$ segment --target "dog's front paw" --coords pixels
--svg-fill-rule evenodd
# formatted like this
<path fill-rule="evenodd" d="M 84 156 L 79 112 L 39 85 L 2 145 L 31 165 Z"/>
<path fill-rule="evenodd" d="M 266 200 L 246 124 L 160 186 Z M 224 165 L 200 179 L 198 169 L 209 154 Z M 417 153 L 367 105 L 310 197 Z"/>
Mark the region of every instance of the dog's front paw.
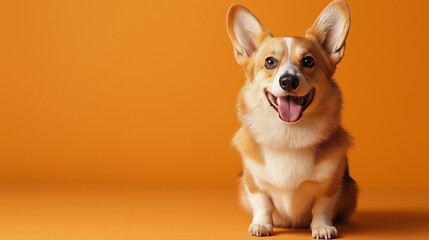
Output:
<path fill-rule="evenodd" d="M 316 227 L 312 228 L 312 237 L 318 239 L 331 239 L 336 237 L 337 235 L 337 231 L 335 227 L 333 226 L 319 226 L 321 227 Z"/>
<path fill-rule="evenodd" d="M 249 227 L 248 232 L 250 235 L 255 236 L 261 237 L 262 236 L 268 236 L 272 234 L 273 232 L 273 228 L 271 224 L 255 224 L 251 223 Z"/>

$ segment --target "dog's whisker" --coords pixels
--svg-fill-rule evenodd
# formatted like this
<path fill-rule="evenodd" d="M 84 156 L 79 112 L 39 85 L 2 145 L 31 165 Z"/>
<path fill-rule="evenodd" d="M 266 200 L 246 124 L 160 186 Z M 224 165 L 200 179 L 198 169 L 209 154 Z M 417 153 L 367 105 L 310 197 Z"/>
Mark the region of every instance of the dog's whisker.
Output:
<path fill-rule="evenodd" d="M 261 102 L 262 102 L 263 98 L 261 98 L 258 102 L 253 108 L 251 112 L 252 114 L 254 112 Z"/>
<path fill-rule="evenodd" d="M 250 90 L 252 87 L 254 83 L 254 81 L 252 81 L 247 89 L 248 90 Z"/>

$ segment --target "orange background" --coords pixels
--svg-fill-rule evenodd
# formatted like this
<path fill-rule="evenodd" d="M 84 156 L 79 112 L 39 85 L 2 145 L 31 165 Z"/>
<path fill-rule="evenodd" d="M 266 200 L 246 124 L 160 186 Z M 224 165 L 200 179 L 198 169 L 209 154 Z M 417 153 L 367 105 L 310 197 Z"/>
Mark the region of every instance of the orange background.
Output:
<path fill-rule="evenodd" d="M 232 1 L 163 0 L 159 1 L 74 0 L 60 1 L 0 1 L 0 239 L 86 240 L 149 239 L 209 240 L 214 239 L 256 239 L 246 235 L 251 219 L 238 205 L 237 178 L 241 164 L 239 155 L 230 147 L 230 139 L 239 126 L 235 113 L 235 100 L 245 76 L 235 61 L 225 27 L 225 14 Z M 344 239 L 426 239 L 429 225 L 429 142 L 426 138 L 429 132 L 427 59 L 429 55 L 428 1 L 390 1 L 348 0 L 353 18 L 345 55 L 335 75 L 344 93 L 344 125 L 355 138 L 355 147 L 350 153 L 351 174 L 359 183 L 361 189 L 358 208 L 347 224 L 335 225 Z M 274 0 L 270 1 L 239 1 L 255 13 L 276 36 L 302 35 L 329 1 Z M 310 229 L 298 230 L 275 229 L 273 239 L 311 239 Z"/>
<path fill-rule="evenodd" d="M 244 80 L 243 72 L 235 62 L 231 45 L 225 29 L 225 16 L 229 5 L 237 1 L 0 1 L 0 183 L 5 184 L 19 183 L 90 184 L 129 184 L 149 186 L 206 186 L 235 187 L 240 168 L 240 157 L 230 146 L 230 139 L 239 125 L 235 113 L 235 99 Z M 352 22 L 345 55 L 335 75 L 344 93 L 344 125 L 356 139 L 354 149 L 350 152 L 351 172 L 363 189 L 376 188 L 429 188 L 429 142 L 427 138 L 429 130 L 427 59 L 429 55 L 429 26 L 427 18 L 428 1 L 376 1 L 348 0 L 352 15 Z M 240 1 L 258 16 L 265 25 L 277 36 L 302 35 L 329 1 L 272 0 L 268 1 Z"/>

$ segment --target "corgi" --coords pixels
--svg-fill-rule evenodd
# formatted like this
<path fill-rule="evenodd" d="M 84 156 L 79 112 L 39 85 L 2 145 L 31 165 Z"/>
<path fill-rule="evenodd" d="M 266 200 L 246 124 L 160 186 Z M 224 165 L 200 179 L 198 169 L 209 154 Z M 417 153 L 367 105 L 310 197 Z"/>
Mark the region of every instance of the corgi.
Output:
<path fill-rule="evenodd" d="M 358 190 L 356 182 L 349 175 L 347 152 L 352 143 L 351 137 L 341 124 L 342 94 L 338 85 L 332 78 L 337 65 L 344 55 L 346 40 L 350 25 L 350 13 L 347 3 L 342 0 L 333 0 L 321 13 L 303 37 L 274 37 L 266 27 L 244 6 L 235 4 L 230 7 L 227 14 L 227 31 L 233 46 L 235 59 L 244 69 L 246 80 L 238 96 L 237 113 L 241 126 L 233 138 L 232 143 L 242 157 L 243 171 L 241 178 L 241 194 L 244 206 L 251 212 L 253 218 L 248 230 L 249 234 L 255 236 L 267 236 L 273 234 L 273 227 L 294 228 L 310 228 L 313 237 L 319 239 L 329 239 L 337 237 L 337 231 L 333 224 L 334 220 L 345 220 L 354 210 L 356 206 Z"/>

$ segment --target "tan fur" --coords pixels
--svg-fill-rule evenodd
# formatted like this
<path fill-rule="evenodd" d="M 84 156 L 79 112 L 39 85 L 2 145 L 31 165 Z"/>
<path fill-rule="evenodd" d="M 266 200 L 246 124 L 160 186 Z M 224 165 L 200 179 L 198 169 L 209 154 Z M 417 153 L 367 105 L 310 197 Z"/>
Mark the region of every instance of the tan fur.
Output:
<path fill-rule="evenodd" d="M 316 146 L 316 150 L 317 154 L 315 160 L 315 162 L 319 164 L 324 161 L 335 158 L 339 159 L 336 172 L 331 176 L 330 183 L 324 195 L 331 197 L 335 195 L 338 191 L 343 178 L 343 174 L 348 165 L 347 157 L 342 154 L 346 153 L 351 144 L 351 138 L 349 134 L 341 127 L 337 127 L 336 129 L 329 138 L 323 141 Z"/>
<path fill-rule="evenodd" d="M 243 177 L 242 177 L 245 184 L 245 185 L 250 193 L 255 193 L 260 192 L 260 190 L 257 186 L 254 180 L 252 175 L 251 174 L 248 170 L 244 169 L 243 173 Z"/>
<path fill-rule="evenodd" d="M 333 197 L 339 190 L 341 181 L 342 181 L 344 171 L 347 164 L 347 159 L 346 157 L 342 157 L 343 161 L 342 161 L 337 165 L 337 169 L 336 170 L 329 181 L 330 181 L 328 186 L 325 192 L 325 196 L 328 197 Z"/>
<path fill-rule="evenodd" d="M 344 54 L 345 42 L 350 24 L 350 17 L 347 5 L 343 0 L 335 0 L 324 10 L 304 37 L 274 38 L 267 28 L 248 10 L 240 5 L 232 5 L 227 16 L 227 29 L 233 45 L 237 62 L 242 66 L 246 76 L 246 81 L 238 96 L 237 105 L 237 114 L 242 125 L 233 138 L 233 145 L 240 153 L 243 159 L 242 192 L 247 199 L 246 206 L 253 214 L 253 220 L 249 228 L 249 234 L 258 236 L 271 234 L 273 225 L 281 227 L 295 227 L 310 226 L 311 221 L 312 236 L 316 238 L 332 238 L 336 236 L 336 229 L 332 225 L 332 219 L 345 219 L 351 214 L 356 206 L 357 188 L 355 181 L 349 176 L 347 152 L 351 144 L 351 137 L 341 125 L 342 96 L 338 84 L 331 78 L 335 71 L 336 66 Z M 286 92 L 278 86 L 282 71 L 292 71 L 299 76 L 300 84 L 291 94 L 302 97 L 314 89 L 314 98 L 299 120 L 291 123 L 280 120 L 277 112 L 271 107 L 265 91 L 281 97 Z M 314 60 L 314 67 L 302 67 L 302 59 L 310 55 Z M 264 64 L 267 56 L 276 59 L 277 67 L 268 69 Z"/>
<path fill-rule="evenodd" d="M 235 135 L 233 139 L 233 146 L 235 146 L 243 156 L 243 157 L 247 157 L 251 159 L 260 164 L 264 164 L 264 162 L 262 154 L 258 144 L 257 143 L 252 136 L 248 129 L 244 126 L 242 126 L 238 132 Z M 249 174 L 245 169 L 242 174 L 245 176 Z"/>
<path fill-rule="evenodd" d="M 357 205 L 358 187 L 354 179 L 349 176 L 348 166 L 346 166 L 342 180 L 340 184 L 340 188 L 338 200 L 334 210 L 334 221 L 337 222 L 346 221 L 353 212 Z"/>

